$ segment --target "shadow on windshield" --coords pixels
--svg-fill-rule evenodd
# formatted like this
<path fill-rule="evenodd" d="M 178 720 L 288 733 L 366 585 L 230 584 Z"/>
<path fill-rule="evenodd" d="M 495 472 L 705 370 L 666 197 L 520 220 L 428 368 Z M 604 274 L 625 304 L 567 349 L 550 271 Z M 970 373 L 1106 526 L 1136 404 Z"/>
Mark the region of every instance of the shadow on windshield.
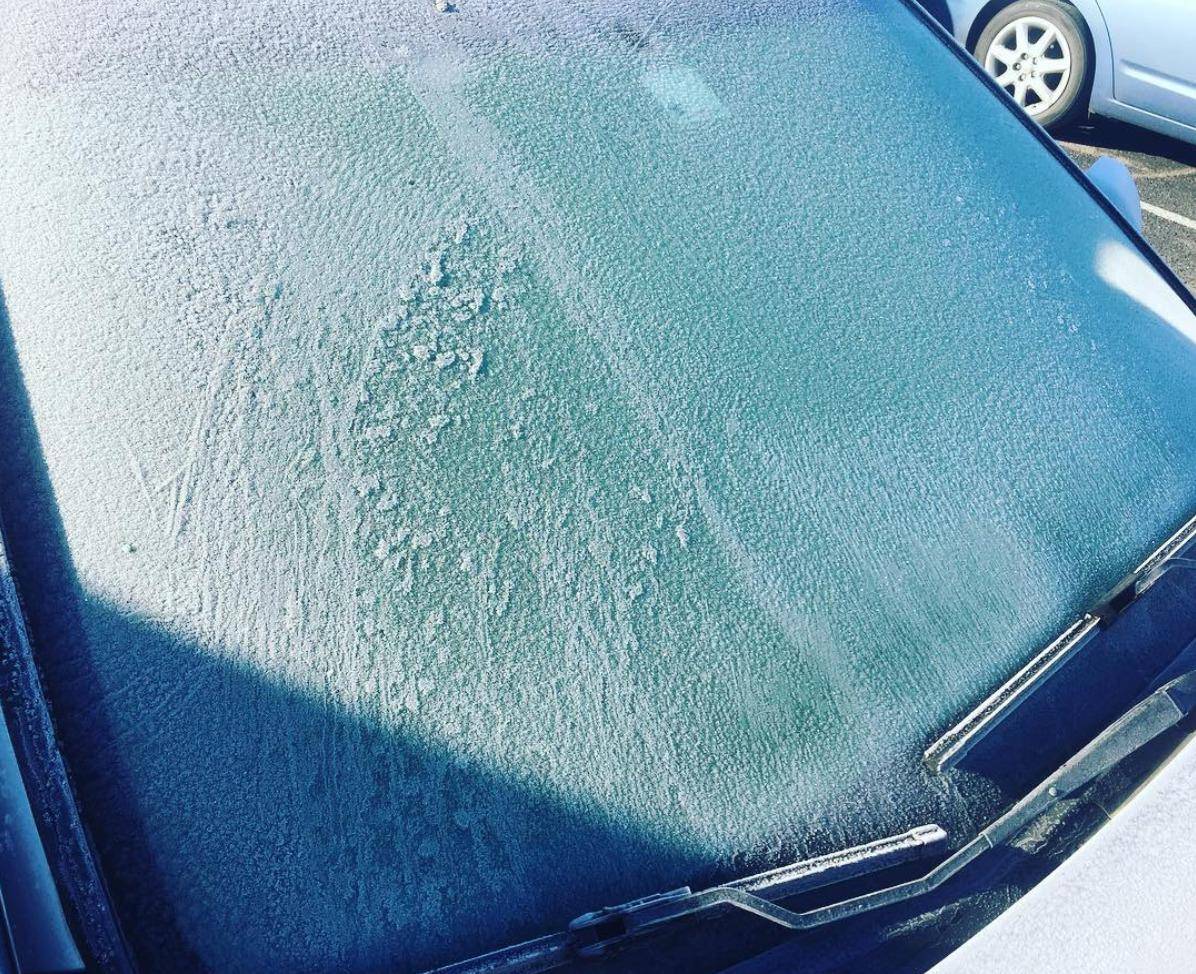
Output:
<path fill-rule="evenodd" d="M 422 738 L 415 727 L 392 726 L 280 683 L 236 661 L 224 647 L 205 646 L 87 592 L 77 575 L 26 392 L 4 301 L 0 294 L 0 519 L 47 697 L 78 799 L 135 960 L 143 971 L 419 971 L 564 928 L 579 913 L 659 891 L 661 872 L 698 888 L 714 881 L 700 849 L 679 847 L 590 805 L 555 794 L 529 776 L 505 773 Z M 760 918 L 733 918 L 730 936 L 713 923 L 618 966 L 620 970 L 716 971 L 783 936 Z M 597 858 L 616 861 L 607 883 L 577 882 L 573 865 Z"/>
<path fill-rule="evenodd" d="M 638 828 L 540 787 L 534 778 L 503 773 L 423 739 L 414 728 L 392 727 L 276 682 L 230 658 L 84 591 L 76 572 L 22 379 L 6 309 L 0 293 L 0 515 L 55 726 L 123 926 L 143 970 L 266 970 L 416 971 L 559 929 L 581 912 L 655 891 L 662 864 L 682 881 L 700 882 L 707 867 L 697 850 L 675 848 Z M 604 885 L 577 883 L 571 864 L 596 857 L 619 861 L 618 880 Z"/>

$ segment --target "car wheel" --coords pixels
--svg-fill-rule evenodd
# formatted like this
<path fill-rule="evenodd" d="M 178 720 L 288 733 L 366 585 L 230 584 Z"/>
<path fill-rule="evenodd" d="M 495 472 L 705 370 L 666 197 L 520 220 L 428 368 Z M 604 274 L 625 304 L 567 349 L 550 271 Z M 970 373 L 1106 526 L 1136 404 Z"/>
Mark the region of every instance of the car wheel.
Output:
<path fill-rule="evenodd" d="M 1086 111 L 1093 54 L 1085 23 L 1078 10 L 1061 0 L 1017 0 L 997 13 L 979 34 L 973 53 L 984 68 L 1029 115 L 1044 126 L 1061 125 Z"/>

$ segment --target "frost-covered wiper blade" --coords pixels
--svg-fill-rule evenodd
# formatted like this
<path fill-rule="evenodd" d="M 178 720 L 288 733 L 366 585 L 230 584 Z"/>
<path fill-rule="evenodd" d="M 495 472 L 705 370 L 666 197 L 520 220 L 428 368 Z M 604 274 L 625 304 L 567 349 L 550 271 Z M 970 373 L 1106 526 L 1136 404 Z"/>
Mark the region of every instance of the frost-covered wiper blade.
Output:
<path fill-rule="evenodd" d="M 921 858 L 938 850 L 947 837 L 944 829 L 932 824 L 874 842 L 781 867 L 695 893 L 687 887 L 585 914 L 572 921 L 568 929 L 576 938 L 575 952 L 582 957 L 595 957 L 671 921 L 726 905 L 754 913 L 785 927 L 801 928 L 791 922 L 795 914 L 775 904 L 795 895 L 849 879 L 855 879 L 898 864 Z"/>
<path fill-rule="evenodd" d="M 934 852 L 947 837 L 941 828 L 933 825 L 695 893 L 687 887 L 582 915 L 571 923 L 568 930 L 438 969 L 434 974 L 533 974 L 554 969 L 572 960 L 601 957 L 613 949 L 676 920 L 722 906 L 748 910 L 791 930 L 809 929 L 922 896 L 937 889 L 980 855 L 1009 842 L 1055 805 L 1097 780 L 1122 760 L 1196 712 L 1196 670 L 1173 679 L 1134 706 L 1005 813 L 924 876 L 799 913 L 778 905 L 780 900 L 848 878 L 854 878 Z"/>
<path fill-rule="evenodd" d="M 1095 605 L 972 710 L 928 747 L 922 759 L 931 772 L 941 773 L 958 764 L 968 752 L 1022 705 L 1091 640 L 1112 623 L 1127 607 L 1173 569 L 1196 570 L 1196 561 L 1187 554 L 1196 542 L 1196 517 L 1193 517 L 1122 580 Z"/>
<path fill-rule="evenodd" d="M 528 974 L 550 970 L 577 958 L 596 958 L 679 919 L 723 907 L 732 907 L 755 913 L 782 926 L 799 929 L 791 920 L 799 915 L 776 905 L 783 899 L 931 855 L 940 849 L 947 836 L 943 829 L 932 824 L 858 846 L 781 867 L 695 893 L 688 886 L 580 915 L 570 923 L 567 931 L 519 944 L 437 970 L 434 974 Z"/>

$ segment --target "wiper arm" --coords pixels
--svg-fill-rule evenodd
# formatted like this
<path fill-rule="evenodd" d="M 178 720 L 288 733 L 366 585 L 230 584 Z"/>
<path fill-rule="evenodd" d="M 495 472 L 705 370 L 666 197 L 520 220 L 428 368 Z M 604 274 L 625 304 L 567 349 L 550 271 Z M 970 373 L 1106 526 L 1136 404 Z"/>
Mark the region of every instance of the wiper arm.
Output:
<path fill-rule="evenodd" d="M 647 933 L 665 923 L 722 906 L 736 907 L 791 929 L 802 929 L 798 915 L 776 904 L 792 896 L 923 857 L 935 851 L 946 839 L 946 833 L 937 825 L 925 825 L 888 838 L 778 868 L 695 893 L 687 887 L 579 916 L 568 925 L 574 938 L 573 951 L 579 957 L 598 957 L 631 939 Z"/>
<path fill-rule="evenodd" d="M 725 906 L 749 911 L 791 930 L 806 930 L 921 896 L 934 891 L 980 855 L 1011 840 L 1054 805 L 1092 783 L 1125 758 L 1196 711 L 1196 674 L 1195 670 L 1174 679 L 1138 703 L 992 824 L 921 878 L 799 913 L 780 907 L 777 902 L 799 893 L 926 855 L 946 839 L 944 831 L 933 824 L 897 836 L 781 868 L 696 893 L 686 887 L 582 915 L 573 921 L 566 932 L 541 938 L 439 969 L 432 974 L 539 974 L 580 958 L 595 958 L 681 918 Z"/>
<path fill-rule="evenodd" d="M 939 849 L 947 834 L 937 825 L 926 825 L 895 836 L 773 869 L 697 893 L 685 887 L 586 913 L 573 920 L 565 932 L 543 937 L 439 969 L 431 974 L 533 974 L 554 969 L 576 958 L 597 958 L 672 921 L 720 907 L 739 907 L 786 927 L 795 914 L 776 905 L 776 901 L 923 857 Z"/>

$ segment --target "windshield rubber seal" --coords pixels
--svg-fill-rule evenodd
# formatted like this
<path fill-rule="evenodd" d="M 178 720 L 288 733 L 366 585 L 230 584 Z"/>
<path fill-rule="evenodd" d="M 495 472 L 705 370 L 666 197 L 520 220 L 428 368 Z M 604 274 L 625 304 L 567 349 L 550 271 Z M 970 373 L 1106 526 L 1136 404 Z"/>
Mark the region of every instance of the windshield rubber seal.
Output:
<path fill-rule="evenodd" d="M 116 974 L 133 974 L 135 967 L 122 932 L 54 730 L 52 715 L 39 674 L 2 527 L 0 522 L 0 666 L 4 667 L 0 684 L 0 719 L 5 720 L 40 838 L 69 928 L 88 970 Z"/>

